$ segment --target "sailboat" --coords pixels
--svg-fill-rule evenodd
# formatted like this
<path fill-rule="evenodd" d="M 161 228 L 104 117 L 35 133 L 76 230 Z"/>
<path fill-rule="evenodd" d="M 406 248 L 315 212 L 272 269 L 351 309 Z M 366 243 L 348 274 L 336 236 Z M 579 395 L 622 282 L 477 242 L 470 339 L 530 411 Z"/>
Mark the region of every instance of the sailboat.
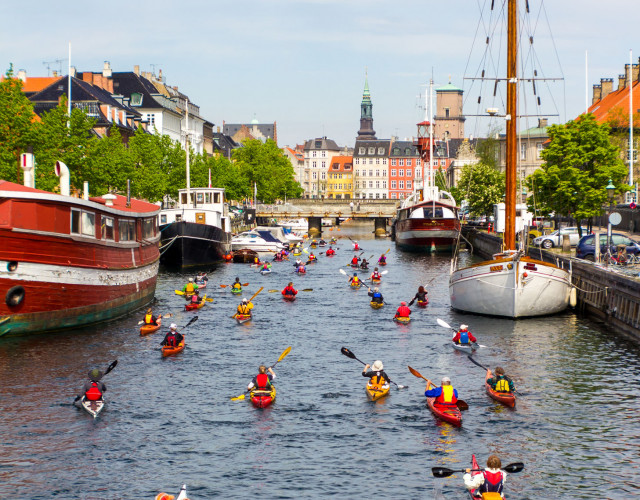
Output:
<path fill-rule="evenodd" d="M 449 287 L 451 305 L 453 309 L 466 312 L 512 318 L 530 317 L 554 314 L 567 308 L 571 290 L 571 273 L 553 264 L 530 258 L 523 251 L 516 248 L 516 230 L 517 104 L 518 81 L 517 62 L 517 24 L 518 0 L 508 0 L 507 69 L 506 159 L 505 229 L 502 252 L 493 256 L 492 260 L 457 269 L 457 256 L 452 259 Z"/>
<path fill-rule="evenodd" d="M 418 137 L 416 143 L 424 163 L 428 157 L 429 165 L 429 176 L 425 181 L 422 190 L 418 190 L 408 198 L 404 200 L 397 212 L 394 230 L 396 244 L 400 249 L 421 252 L 430 252 L 449 251 L 453 249 L 461 231 L 455 200 L 451 194 L 441 190 L 435 185 L 433 163 L 433 124 L 426 119 L 418 125 Z M 431 101 L 433 81 L 430 81 L 430 94 Z M 426 110 L 433 107 L 424 105 Z"/>

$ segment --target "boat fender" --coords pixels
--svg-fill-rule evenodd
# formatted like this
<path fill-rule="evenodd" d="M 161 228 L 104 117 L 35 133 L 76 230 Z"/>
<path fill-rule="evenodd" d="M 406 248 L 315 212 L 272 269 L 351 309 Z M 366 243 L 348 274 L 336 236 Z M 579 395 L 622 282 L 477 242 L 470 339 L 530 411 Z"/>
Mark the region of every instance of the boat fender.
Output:
<path fill-rule="evenodd" d="M 24 299 L 25 295 L 25 290 L 22 286 L 18 285 L 11 288 L 7 291 L 6 298 L 6 304 L 10 307 L 15 307 L 21 304 Z"/>
<path fill-rule="evenodd" d="M 569 302 L 571 307 L 576 307 L 577 303 L 577 289 L 574 287 L 572 287 L 570 291 L 570 295 Z"/>

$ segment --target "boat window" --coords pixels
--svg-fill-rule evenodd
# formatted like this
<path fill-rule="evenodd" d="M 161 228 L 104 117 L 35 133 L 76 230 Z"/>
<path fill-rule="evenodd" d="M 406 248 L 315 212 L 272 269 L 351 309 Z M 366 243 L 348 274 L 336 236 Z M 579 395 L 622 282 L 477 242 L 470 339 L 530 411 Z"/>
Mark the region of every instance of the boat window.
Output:
<path fill-rule="evenodd" d="M 216 192 L 215 194 L 214 192 L 214 203 L 221 203 L 221 193 Z"/>
<path fill-rule="evenodd" d="M 73 234 L 80 234 L 81 212 L 80 210 L 76 210 L 72 209 L 71 212 L 71 228 L 70 232 Z"/>
<path fill-rule="evenodd" d="M 424 218 L 425 216 L 425 211 L 423 207 L 419 207 L 412 212 L 411 211 L 410 218 L 414 219 L 419 218 Z"/>
<path fill-rule="evenodd" d="M 454 214 L 453 210 L 447 208 L 443 208 L 442 211 L 443 211 L 443 215 L 441 215 L 445 218 L 455 218 L 455 214 Z"/>
<path fill-rule="evenodd" d="M 205 203 L 210 204 L 211 202 L 211 192 L 206 192 L 205 195 Z"/>
<path fill-rule="evenodd" d="M 181 193 L 181 204 L 186 205 L 187 203 L 187 198 L 186 193 Z"/>
<path fill-rule="evenodd" d="M 114 240 L 114 219 L 111 217 L 101 216 L 102 220 L 101 225 L 101 238 L 104 240 Z"/>
<path fill-rule="evenodd" d="M 89 236 L 95 237 L 95 214 L 90 212 L 82 211 L 81 233 L 84 235 Z"/>
<path fill-rule="evenodd" d="M 196 197 L 197 203 L 204 203 L 204 193 L 200 192 L 198 192 Z"/>
<path fill-rule="evenodd" d="M 153 218 L 147 218 L 142 220 L 142 235 L 143 239 L 153 238 L 155 232 L 154 229 L 154 223 L 155 219 Z"/>
<path fill-rule="evenodd" d="M 175 217 L 175 221 L 178 222 L 182 220 L 182 215 L 180 214 L 176 214 Z"/>
<path fill-rule="evenodd" d="M 136 241 L 135 220 L 119 220 L 119 241 Z"/>
<path fill-rule="evenodd" d="M 160 217 L 160 224 L 166 224 L 167 220 L 167 218 L 166 214 L 161 214 Z"/>

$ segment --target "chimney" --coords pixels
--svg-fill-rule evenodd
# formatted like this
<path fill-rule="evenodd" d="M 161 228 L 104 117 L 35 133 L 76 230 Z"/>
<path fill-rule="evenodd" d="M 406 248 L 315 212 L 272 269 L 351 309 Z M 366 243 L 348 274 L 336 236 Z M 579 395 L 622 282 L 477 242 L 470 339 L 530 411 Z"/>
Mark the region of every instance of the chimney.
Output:
<path fill-rule="evenodd" d="M 632 65 L 630 64 L 625 64 L 625 87 L 629 86 L 633 80 L 632 79 Z"/>
<path fill-rule="evenodd" d="M 108 78 L 112 76 L 112 70 L 109 61 L 104 61 L 103 69 L 102 73 L 103 77 L 107 77 Z"/>
<path fill-rule="evenodd" d="M 640 81 L 640 64 L 634 64 L 632 68 L 632 82 L 636 82 Z"/>
<path fill-rule="evenodd" d="M 538 123 L 538 128 L 544 128 L 548 126 L 548 118 L 539 118 Z"/>
<path fill-rule="evenodd" d="M 158 80 L 162 82 L 162 69 L 159 69 Z"/>
<path fill-rule="evenodd" d="M 138 65 L 134 65 L 134 73 L 139 76 L 140 76 L 140 66 Z"/>
<path fill-rule="evenodd" d="M 602 86 L 598 84 L 594 85 L 593 86 L 593 92 L 592 105 L 602 99 Z"/>
<path fill-rule="evenodd" d="M 604 78 L 606 79 L 601 79 L 601 98 L 603 99 L 613 91 L 613 79 L 611 78 Z"/>
<path fill-rule="evenodd" d="M 26 70 L 20 69 L 17 74 L 17 78 L 23 82 L 26 82 L 27 78 L 27 75 Z"/>
<path fill-rule="evenodd" d="M 626 86 L 626 75 L 624 74 L 619 74 L 618 77 L 618 89 L 616 90 L 621 90 L 625 88 Z"/>
<path fill-rule="evenodd" d="M 52 75 L 54 78 L 58 76 L 58 72 L 57 70 L 53 70 L 52 73 Z"/>

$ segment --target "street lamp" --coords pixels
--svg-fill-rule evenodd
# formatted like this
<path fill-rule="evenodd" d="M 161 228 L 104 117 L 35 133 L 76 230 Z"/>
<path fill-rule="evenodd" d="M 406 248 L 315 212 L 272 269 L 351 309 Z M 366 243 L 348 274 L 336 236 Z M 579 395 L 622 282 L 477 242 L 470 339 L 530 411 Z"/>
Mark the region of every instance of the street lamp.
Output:
<path fill-rule="evenodd" d="M 527 196 L 527 190 L 524 186 L 522 189 L 522 203 L 525 204 L 526 204 Z"/>
<path fill-rule="evenodd" d="M 606 185 L 607 194 L 609 202 L 610 210 L 611 210 L 615 191 L 615 187 L 613 184 L 611 179 L 609 179 L 609 182 L 607 186 Z"/>

